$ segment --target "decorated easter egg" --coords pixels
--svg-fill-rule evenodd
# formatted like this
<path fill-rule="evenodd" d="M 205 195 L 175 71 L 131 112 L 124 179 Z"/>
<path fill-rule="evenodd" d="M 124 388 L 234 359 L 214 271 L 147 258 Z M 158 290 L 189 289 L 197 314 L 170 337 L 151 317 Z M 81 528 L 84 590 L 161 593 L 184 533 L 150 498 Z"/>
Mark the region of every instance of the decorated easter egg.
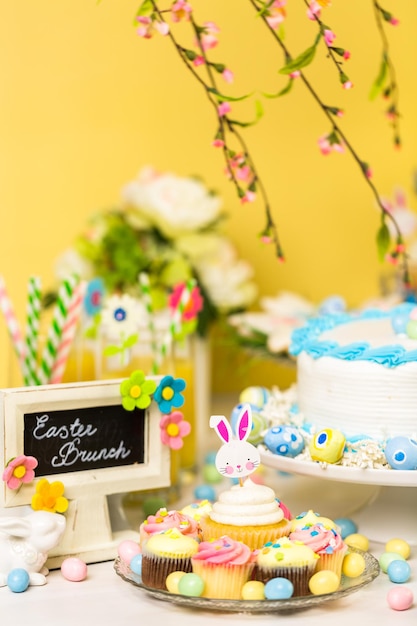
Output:
<path fill-rule="evenodd" d="M 336 463 L 340 461 L 343 455 L 344 448 L 346 439 L 343 433 L 336 429 L 324 429 L 317 433 L 312 439 L 309 446 L 310 455 L 313 460 L 323 462 L 332 463 Z"/>
<path fill-rule="evenodd" d="M 288 425 L 273 426 L 267 431 L 264 437 L 264 444 L 272 453 L 293 458 L 302 452 L 305 446 L 304 440 L 302 436 L 296 428 Z"/>
<path fill-rule="evenodd" d="M 253 405 L 258 408 L 262 408 L 266 403 L 270 396 L 270 392 L 267 388 L 260 386 L 251 386 L 246 388 L 240 393 L 239 398 L 239 402 L 243 404 L 249 404 Z"/>
<path fill-rule="evenodd" d="M 387 461 L 392 468 L 396 470 L 417 470 L 417 442 L 413 439 L 403 436 L 397 436 L 388 440 L 384 452 Z"/>
<path fill-rule="evenodd" d="M 268 422 L 266 418 L 260 414 L 259 409 L 256 405 L 250 405 L 252 414 L 252 426 L 251 431 L 247 439 L 248 442 L 254 445 L 260 444 L 263 440 L 262 433 L 268 428 Z M 236 435 L 236 427 L 240 415 L 244 406 L 242 403 L 235 406 L 232 411 L 230 421 L 233 431 Z"/>

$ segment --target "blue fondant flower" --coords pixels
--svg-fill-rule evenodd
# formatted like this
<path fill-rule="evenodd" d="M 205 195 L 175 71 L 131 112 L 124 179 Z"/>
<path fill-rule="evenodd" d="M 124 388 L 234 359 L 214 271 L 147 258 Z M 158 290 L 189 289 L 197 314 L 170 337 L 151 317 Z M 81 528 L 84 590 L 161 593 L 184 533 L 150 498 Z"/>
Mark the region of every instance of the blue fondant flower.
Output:
<path fill-rule="evenodd" d="M 154 395 L 154 399 L 158 404 L 160 411 L 165 414 L 171 413 L 172 407 L 179 408 L 184 404 L 184 398 L 181 392 L 185 389 L 186 385 L 185 381 L 180 378 L 175 379 L 174 377 L 168 375 L 163 377 Z"/>

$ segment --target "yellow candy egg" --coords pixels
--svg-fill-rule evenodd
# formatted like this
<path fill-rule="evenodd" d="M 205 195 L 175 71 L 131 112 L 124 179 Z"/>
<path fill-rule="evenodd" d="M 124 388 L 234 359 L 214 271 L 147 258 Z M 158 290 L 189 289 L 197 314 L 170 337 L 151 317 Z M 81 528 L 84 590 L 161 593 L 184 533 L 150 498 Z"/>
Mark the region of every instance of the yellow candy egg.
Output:
<path fill-rule="evenodd" d="M 369 539 L 363 535 L 359 533 L 353 533 L 348 535 L 344 540 L 347 545 L 354 548 L 361 550 L 365 552 L 369 550 Z"/>
<path fill-rule="evenodd" d="M 170 593 L 179 594 L 178 586 L 179 584 L 180 579 L 185 575 L 185 572 L 181 571 L 174 571 L 169 574 L 166 579 L 166 585 L 167 589 Z"/>
<path fill-rule="evenodd" d="M 343 561 L 342 570 L 344 575 L 350 578 L 354 578 L 360 576 L 364 571 L 366 566 L 364 557 L 360 554 L 356 552 L 349 552 L 345 557 Z"/>
<path fill-rule="evenodd" d="M 385 552 L 392 552 L 397 553 L 405 559 L 407 560 L 409 558 L 411 551 L 410 545 L 404 540 L 397 538 L 393 538 L 386 543 L 385 548 Z"/>
<path fill-rule="evenodd" d="M 309 583 L 309 589 L 313 595 L 321 595 L 335 592 L 339 588 L 340 580 L 336 573 L 332 571 L 328 570 L 322 570 L 317 572 L 310 578 Z"/>
<path fill-rule="evenodd" d="M 309 445 L 309 449 L 311 457 L 314 461 L 326 462 L 331 464 L 339 462 L 342 458 L 345 445 L 345 437 L 343 433 L 335 429 L 323 429 L 313 437 Z"/>
<path fill-rule="evenodd" d="M 247 600 L 265 600 L 265 594 L 264 590 L 265 586 L 263 582 L 257 581 L 248 581 L 243 585 L 241 593 L 242 599 Z"/>

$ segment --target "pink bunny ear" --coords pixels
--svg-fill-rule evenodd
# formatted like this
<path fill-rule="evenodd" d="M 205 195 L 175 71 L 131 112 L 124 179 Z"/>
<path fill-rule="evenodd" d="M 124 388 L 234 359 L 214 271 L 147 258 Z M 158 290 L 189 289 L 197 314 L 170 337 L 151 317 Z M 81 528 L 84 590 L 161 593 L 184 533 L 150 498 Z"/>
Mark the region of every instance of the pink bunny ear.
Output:
<path fill-rule="evenodd" d="M 227 443 L 231 441 L 233 437 L 232 429 L 230 425 L 225 416 L 213 415 L 210 419 L 210 427 L 215 429 L 219 437 L 223 442 Z"/>
<path fill-rule="evenodd" d="M 251 432 L 252 428 L 252 418 L 251 407 L 247 404 L 243 406 L 243 407 L 237 421 L 236 430 L 237 436 L 240 441 L 245 441 L 249 436 Z"/>

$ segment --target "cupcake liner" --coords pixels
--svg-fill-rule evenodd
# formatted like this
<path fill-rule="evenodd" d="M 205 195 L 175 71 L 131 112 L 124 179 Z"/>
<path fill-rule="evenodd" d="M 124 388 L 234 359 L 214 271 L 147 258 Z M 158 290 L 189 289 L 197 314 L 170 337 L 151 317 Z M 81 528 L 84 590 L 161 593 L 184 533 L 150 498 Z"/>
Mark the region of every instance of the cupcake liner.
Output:
<path fill-rule="evenodd" d="M 308 583 L 310 578 L 316 570 L 316 563 L 312 563 L 295 567 L 290 566 L 286 567 L 267 568 L 256 565 L 253 572 L 252 579 L 265 583 L 274 578 L 278 577 L 282 577 L 290 580 L 294 587 L 293 597 L 305 596 L 310 594 Z"/>
<path fill-rule="evenodd" d="M 166 579 L 169 574 L 175 571 L 181 571 L 187 573 L 191 572 L 192 570 L 190 557 L 180 558 L 169 558 L 143 554 L 142 559 L 142 581 L 145 586 L 156 589 L 167 590 L 166 583 Z"/>
<path fill-rule="evenodd" d="M 225 535 L 234 540 L 243 542 L 252 550 L 261 549 L 267 542 L 274 541 L 289 534 L 291 525 L 289 521 L 284 519 L 277 524 L 262 526 L 236 526 L 218 523 L 208 518 L 204 518 L 200 523 L 202 528 L 203 540 L 217 539 Z"/>
<path fill-rule="evenodd" d="M 343 561 L 347 550 L 347 546 L 336 552 L 329 554 L 318 554 L 319 558 L 317 564 L 316 571 L 329 570 L 335 572 L 341 579 Z"/>
<path fill-rule="evenodd" d="M 192 571 L 203 579 L 205 584 L 202 596 L 206 598 L 227 599 L 241 600 L 242 596 L 241 591 L 244 584 L 249 580 L 254 567 L 253 563 L 241 565 L 226 564 L 222 565 L 192 560 Z"/>

